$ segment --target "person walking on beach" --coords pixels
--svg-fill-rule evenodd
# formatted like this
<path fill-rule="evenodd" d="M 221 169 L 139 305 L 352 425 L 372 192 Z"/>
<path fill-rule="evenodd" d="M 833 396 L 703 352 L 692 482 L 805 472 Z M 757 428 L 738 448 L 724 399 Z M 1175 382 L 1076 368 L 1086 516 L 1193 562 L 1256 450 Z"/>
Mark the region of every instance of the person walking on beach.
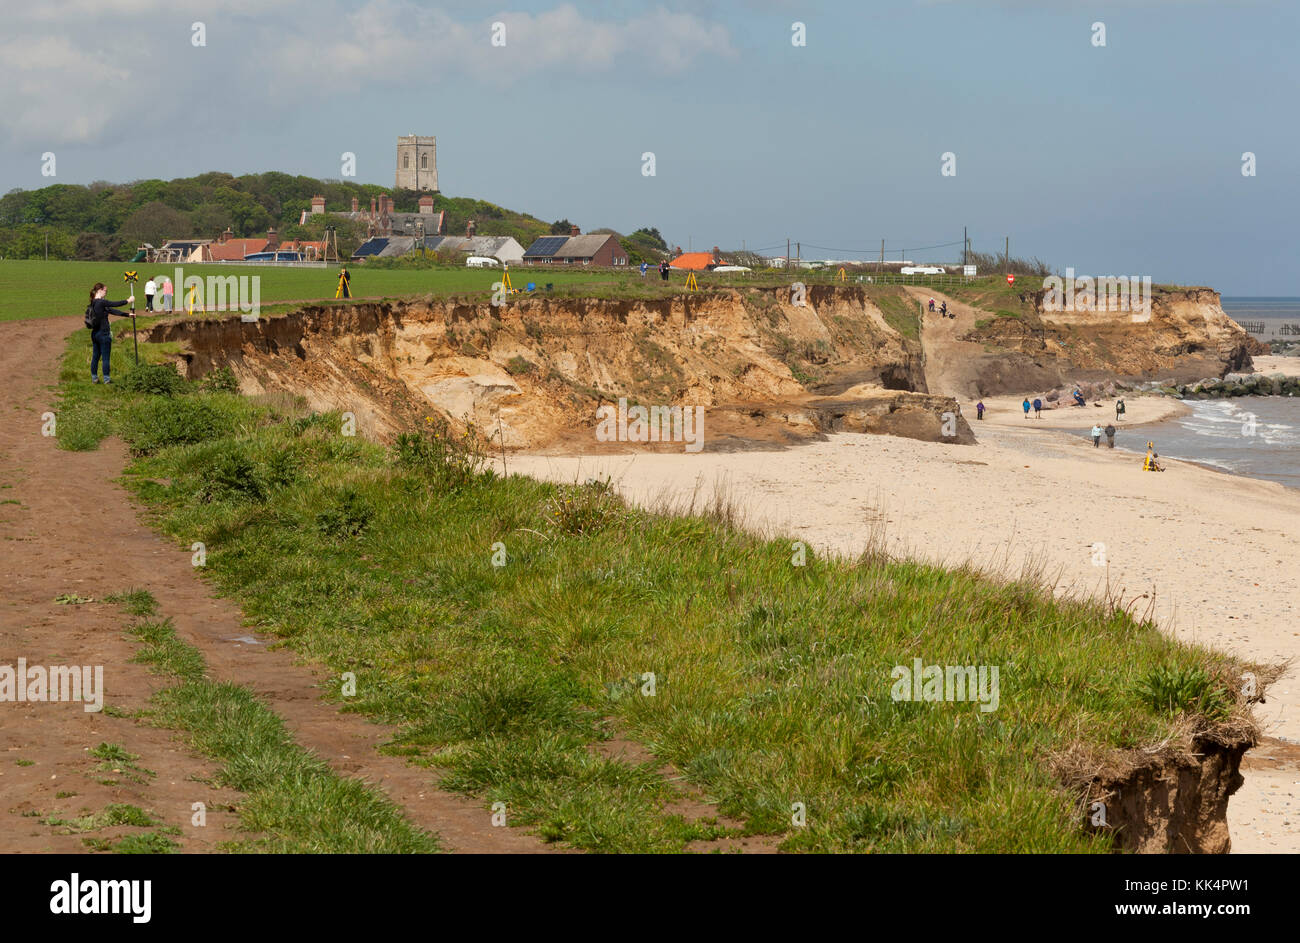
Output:
<path fill-rule="evenodd" d="M 1114 444 L 1116 432 L 1116 427 L 1112 424 L 1108 423 L 1104 430 L 1108 441 L 1108 446 L 1110 449 L 1114 449 Z"/>
<path fill-rule="evenodd" d="M 1103 431 L 1099 425 L 1094 424 L 1091 431 L 1094 448 L 1098 448 Z"/>
<path fill-rule="evenodd" d="M 1036 397 L 1033 401 L 1033 406 L 1035 414 L 1035 418 L 1041 419 L 1042 400 Z"/>
<path fill-rule="evenodd" d="M 106 285 L 97 282 L 91 290 L 86 317 L 91 332 L 92 348 L 91 373 L 92 384 L 100 382 L 96 374 L 102 358 L 102 377 L 105 384 L 111 383 L 111 355 L 112 335 L 109 321 L 110 315 L 135 318 L 135 313 L 115 310 L 134 301 L 133 295 L 122 301 L 111 301 L 106 299 Z"/>
<path fill-rule="evenodd" d="M 1022 404 L 1023 413 L 1026 420 L 1029 418 L 1029 412 L 1031 408 L 1031 404 L 1028 398 L 1025 399 Z"/>
<path fill-rule="evenodd" d="M 1116 421 L 1119 421 L 1126 411 L 1125 400 L 1121 397 L 1116 401 Z"/>
<path fill-rule="evenodd" d="M 977 420 L 983 420 L 984 416 L 985 408 L 986 408 L 981 399 L 976 405 L 977 413 Z"/>

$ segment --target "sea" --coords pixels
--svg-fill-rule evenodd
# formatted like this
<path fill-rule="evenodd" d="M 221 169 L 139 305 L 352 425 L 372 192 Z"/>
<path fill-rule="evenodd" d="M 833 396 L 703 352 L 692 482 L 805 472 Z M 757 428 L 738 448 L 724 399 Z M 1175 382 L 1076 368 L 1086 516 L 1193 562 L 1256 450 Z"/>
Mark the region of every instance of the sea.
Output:
<path fill-rule="evenodd" d="M 1248 397 L 1187 401 L 1191 413 L 1171 420 L 1123 431 L 1115 445 L 1144 455 L 1146 441 L 1153 440 L 1159 456 L 1196 462 L 1229 473 L 1278 482 L 1291 488 L 1300 488 L 1300 397 Z M 1266 341 L 1293 335 L 1281 332 L 1285 324 L 1300 328 L 1300 297 L 1224 297 L 1221 302 L 1225 312 L 1248 328 L 1254 337 Z"/>

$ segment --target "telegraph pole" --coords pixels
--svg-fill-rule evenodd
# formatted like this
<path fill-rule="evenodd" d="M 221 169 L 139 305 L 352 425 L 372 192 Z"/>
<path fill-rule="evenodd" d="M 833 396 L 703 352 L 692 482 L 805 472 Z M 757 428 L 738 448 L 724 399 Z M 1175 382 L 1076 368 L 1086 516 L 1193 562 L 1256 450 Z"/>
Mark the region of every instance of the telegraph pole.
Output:
<path fill-rule="evenodd" d="M 1004 270 L 1009 270 L 1009 235 L 1006 238 L 1006 244 L 1004 252 Z"/>
<path fill-rule="evenodd" d="M 963 268 L 967 263 L 967 247 L 968 245 L 967 228 L 963 226 Z"/>

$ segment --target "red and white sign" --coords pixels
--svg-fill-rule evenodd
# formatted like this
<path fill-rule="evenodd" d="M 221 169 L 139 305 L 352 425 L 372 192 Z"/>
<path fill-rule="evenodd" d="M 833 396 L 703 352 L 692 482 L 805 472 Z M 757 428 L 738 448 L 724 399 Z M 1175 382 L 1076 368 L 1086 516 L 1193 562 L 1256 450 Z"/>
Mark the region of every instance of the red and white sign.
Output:
<path fill-rule="evenodd" d="M 1014 274 L 1007 274 L 1006 279 L 1009 285 L 1013 285 L 1015 280 Z"/>

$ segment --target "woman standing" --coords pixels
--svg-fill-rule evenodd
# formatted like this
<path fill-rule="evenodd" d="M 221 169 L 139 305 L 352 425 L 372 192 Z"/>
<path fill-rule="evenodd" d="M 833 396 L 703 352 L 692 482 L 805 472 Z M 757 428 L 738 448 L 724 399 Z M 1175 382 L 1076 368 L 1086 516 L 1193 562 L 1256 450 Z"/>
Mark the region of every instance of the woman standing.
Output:
<path fill-rule="evenodd" d="M 111 301 L 106 299 L 106 285 L 97 282 L 90 292 L 90 302 L 88 312 L 93 350 L 91 364 L 92 383 L 97 383 L 96 370 L 102 358 L 102 374 L 104 383 L 111 383 L 111 353 L 112 335 L 110 325 L 110 315 L 135 318 L 134 312 L 124 312 L 116 309 L 134 301 L 133 295 L 122 301 Z"/>

